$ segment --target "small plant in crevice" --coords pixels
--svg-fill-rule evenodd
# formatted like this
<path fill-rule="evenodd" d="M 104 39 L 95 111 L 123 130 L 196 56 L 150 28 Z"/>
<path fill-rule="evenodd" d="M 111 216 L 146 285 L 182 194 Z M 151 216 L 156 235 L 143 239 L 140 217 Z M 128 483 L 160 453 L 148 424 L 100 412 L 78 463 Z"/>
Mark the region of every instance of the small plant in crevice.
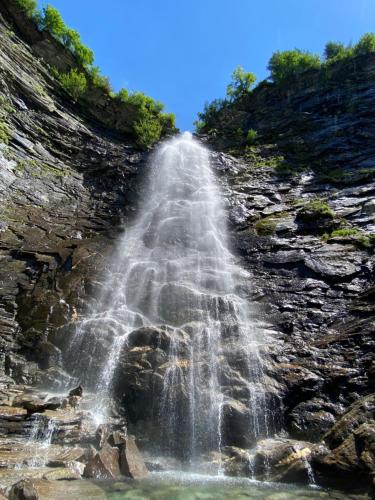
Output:
<path fill-rule="evenodd" d="M 256 144 L 258 138 L 258 134 L 257 131 L 251 128 L 252 129 L 249 129 L 246 135 L 246 144 L 250 146 Z"/>
<path fill-rule="evenodd" d="M 359 234 L 360 234 L 359 230 L 354 228 L 343 228 L 339 229 L 333 230 L 330 236 L 334 238 L 334 237 L 338 237 L 355 236 Z"/>
<path fill-rule="evenodd" d="M 345 239 L 345 237 L 350 237 L 349 242 L 356 245 L 357 247 L 368 250 L 372 250 L 375 246 L 375 233 L 366 233 L 359 229 L 352 227 L 344 227 L 332 231 L 331 233 L 324 233 L 322 237 L 323 241 L 329 242 L 330 239 L 339 238 Z"/>
<path fill-rule="evenodd" d="M 275 217 L 266 217 L 262 219 L 261 219 L 255 223 L 255 227 L 256 231 L 259 236 L 270 236 L 274 234 L 276 230 L 277 224 L 277 220 L 276 222 Z"/>
<path fill-rule="evenodd" d="M 11 137 L 11 134 L 8 126 L 4 121 L 0 121 L 0 143 L 8 144 Z"/>
<path fill-rule="evenodd" d="M 315 222 L 320 219 L 328 219 L 332 220 L 335 216 L 334 212 L 325 201 L 317 198 L 307 202 L 303 208 L 301 208 L 297 214 L 297 219 L 302 222 Z"/>

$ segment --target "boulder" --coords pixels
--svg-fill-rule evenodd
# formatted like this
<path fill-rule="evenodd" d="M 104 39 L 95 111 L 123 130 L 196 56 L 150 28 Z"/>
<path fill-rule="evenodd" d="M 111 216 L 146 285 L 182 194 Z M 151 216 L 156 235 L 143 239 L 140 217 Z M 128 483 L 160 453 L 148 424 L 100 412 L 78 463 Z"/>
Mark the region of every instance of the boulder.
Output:
<path fill-rule="evenodd" d="M 120 476 L 119 457 L 119 451 L 117 448 L 106 446 L 92 458 L 88 462 L 84 470 L 84 477 L 88 478 L 103 479 L 115 479 Z"/>
<path fill-rule="evenodd" d="M 234 476 L 245 477 L 251 475 L 252 471 L 252 462 L 251 457 L 248 451 L 237 447 L 232 447 L 228 446 L 223 449 L 223 451 L 227 458 L 222 459 L 223 463 L 223 467 L 226 475 L 230 476 Z"/>
<path fill-rule="evenodd" d="M 241 448 L 248 448 L 255 443 L 249 431 L 250 427 L 251 417 L 250 411 L 246 405 L 237 400 L 227 401 L 223 406 L 223 419 L 222 423 L 223 433 L 223 441 L 225 445 L 238 447 Z"/>
<path fill-rule="evenodd" d="M 311 441 L 319 441 L 323 436 L 335 423 L 337 414 L 342 411 L 339 404 L 335 405 L 318 398 L 314 398 L 308 401 L 304 401 L 295 406 L 289 415 L 290 421 L 288 428 L 293 438 Z"/>
<path fill-rule="evenodd" d="M 324 440 L 331 449 L 336 447 L 343 443 L 344 440 L 352 434 L 354 430 L 363 424 L 375 420 L 375 394 L 371 394 L 362 398 L 358 401 L 352 404 L 332 428 L 324 435 Z"/>
<path fill-rule="evenodd" d="M 98 486 L 89 481 L 83 480 L 78 481 L 35 479 L 28 479 L 21 481 L 13 486 L 10 491 L 9 499 L 14 500 L 64 500 L 68 498 L 71 500 L 80 500 L 84 499 L 97 500 L 105 500 L 106 496 L 103 490 Z"/>
<path fill-rule="evenodd" d="M 313 482 L 313 470 L 310 464 L 314 457 L 325 454 L 327 450 L 324 446 L 314 444 L 309 442 L 286 439 L 266 439 L 258 442 L 253 461 L 253 471 L 259 477 L 273 481 L 292 483 L 308 483 Z"/>
<path fill-rule="evenodd" d="M 39 496 L 36 488 L 32 480 L 22 480 L 17 483 L 13 485 L 9 493 L 9 500 L 38 500 Z"/>
<path fill-rule="evenodd" d="M 126 443 L 120 444 L 120 468 L 121 472 L 124 476 L 129 477 L 135 479 L 140 479 L 146 476 L 148 473 L 145 463 L 141 454 L 139 451 L 137 446 L 133 437 L 127 437 L 124 439 Z"/>
<path fill-rule="evenodd" d="M 80 385 L 75 388 L 71 390 L 70 389 L 69 396 L 75 396 L 82 397 L 83 393 L 83 389 L 81 385 Z"/>
<path fill-rule="evenodd" d="M 330 449 L 327 454 L 315 457 L 314 462 L 314 467 L 318 472 L 322 483 L 330 486 L 351 487 L 360 480 L 363 485 L 371 486 L 372 479 L 375 475 L 375 394 L 363 398 L 352 405 L 324 437 Z"/>

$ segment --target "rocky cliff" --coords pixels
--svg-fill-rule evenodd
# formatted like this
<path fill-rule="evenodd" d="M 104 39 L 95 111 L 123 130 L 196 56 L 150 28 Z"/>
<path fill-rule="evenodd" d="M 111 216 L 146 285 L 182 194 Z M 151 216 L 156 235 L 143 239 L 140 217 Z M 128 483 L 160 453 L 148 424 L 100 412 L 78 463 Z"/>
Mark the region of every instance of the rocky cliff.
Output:
<path fill-rule="evenodd" d="M 375 58 L 371 56 L 356 60 L 348 67 L 336 66 L 327 80 L 312 72 L 283 90 L 264 83 L 254 94 L 219 116 L 202 139 L 212 147 L 211 159 L 226 198 L 233 246 L 252 276 L 249 298 L 257 307 L 269 347 L 267 378 L 280 406 L 269 411 L 284 415 L 279 425 L 289 433 L 289 442 L 262 442 L 256 456 L 260 475 L 265 462 L 275 466 L 277 480 L 306 480 L 306 456 L 322 484 L 334 483 L 338 473 L 344 473 L 349 486 L 370 486 L 374 469 L 374 299 L 374 271 L 373 240 L 375 211 L 374 150 Z M 110 111 L 90 113 L 72 102 L 48 69 L 45 58 L 54 54 L 52 41 L 30 39 L 30 32 L 5 8 L 6 1 L 0 8 L 0 290 L 1 402 L 15 400 L 26 384 L 57 385 L 66 378 L 56 332 L 65 323 L 75 323 L 84 310 L 86 299 L 94 294 L 116 239 L 135 211 L 145 172 L 146 152 L 140 150 L 123 130 L 109 121 Z M 22 410 L 1 412 L 2 433 L 14 432 L 31 412 L 52 410 L 39 402 L 30 411 L 30 397 L 14 405 Z M 231 448 L 225 453 L 226 468 L 229 473 L 249 473 L 249 465 L 240 449 Z M 76 445 L 81 420 L 73 412 L 67 425 L 65 413 L 58 417 L 73 432 Z M 238 131 L 253 128 L 258 132 L 257 143 L 247 147 Z M 89 429 L 90 442 L 97 444 L 96 429 Z M 143 413 L 139 407 L 132 407 L 132 414 Z M 131 371 L 135 384 L 141 374 Z M 61 400 L 54 409 L 66 404 Z"/>
<path fill-rule="evenodd" d="M 252 275 L 252 299 L 268 325 L 270 353 L 269 375 L 278 382 L 277 391 L 282 394 L 284 425 L 292 438 L 319 442 L 347 410 L 374 392 L 374 296 L 375 164 L 373 107 L 375 103 L 375 56 L 357 59 L 344 67 L 339 64 L 332 68 L 329 77 L 313 71 L 290 83 L 287 89 L 266 83 L 262 84 L 249 96 L 226 108 L 209 123 L 202 139 L 223 153 L 213 152 L 212 158 L 226 194 L 234 248 L 242 257 Z M 360 473 L 369 480 L 373 471 L 371 459 L 360 458 L 364 446 L 359 444 L 357 452 L 347 452 L 346 459 L 329 459 L 335 471 L 346 472 L 349 482 Z M 258 132 L 257 140 L 251 145 L 245 143 L 244 134 L 250 127 Z M 366 439 L 371 439 L 375 416 L 372 409 L 362 421 L 370 422 Z"/>
<path fill-rule="evenodd" d="M 0 157 L 0 249 L 1 261 L 0 318 L 2 369 L 4 380 L 10 377 L 17 382 L 29 382 L 39 377 L 39 368 L 56 370 L 59 364 L 56 348 L 48 342 L 48 332 L 59 325 L 75 318 L 82 298 L 92 285 L 96 271 L 101 269 L 103 259 L 112 246 L 113 236 L 120 225 L 134 209 L 137 197 L 135 180 L 143 165 L 145 154 L 129 141 L 125 141 L 117 130 L 105 128 L 102 123 L 90 119 L 82 109 L 69 100 L 58 81 L 54 79 L 44 61 L 37 58 L 29 45 L 23 41 L 9 17 L 5 17 L 5 10 L 1 10 L 0 55 L 0 120 L 1 134 Z"/>

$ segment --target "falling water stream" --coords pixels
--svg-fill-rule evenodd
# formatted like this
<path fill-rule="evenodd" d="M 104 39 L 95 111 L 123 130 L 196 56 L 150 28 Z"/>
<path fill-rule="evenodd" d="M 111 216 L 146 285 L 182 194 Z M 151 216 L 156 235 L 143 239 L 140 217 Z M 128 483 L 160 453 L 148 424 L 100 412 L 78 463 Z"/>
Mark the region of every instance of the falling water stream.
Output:
<path fill-rule="evenodd" d="M 159 147 L 150 164 L 149 183 L 139 217 L 124 233 L 109 269 L 102 293 L 89 314 L 79 323 L 69 348 L 72 371 L 85 384 L 95 389 L 98 403 L 97 412 L 103 413 L 121 351 L 126 348 L 127 338 L 132 331 L 143 326 L 164 325 L 170 337 L 168 360 L 164 374 L 158 416 L 164 436 L 164 447 L 170 452 L 181 446 L 188 446 L 186 454 L 191 461 L 208 450 L 220 451 L 223 440 L 223 420 L 234 396 L 234 387 L 227 373 L 237 370 L 235 378 L 241 388 L 241 401 L 247 411 L 249 434 L 253 438 L 267 434 L 268 422 L 263 374 L 260 353 L 261 335 L 254 322 L 248 301 L 241 290 L 249 278 L 229 249 L 226 217 L 218 184 L 211 168 L 208 150 L 193 139 L 189 132 L 167 141 Z M 182 440 L 188 435 L 188 443 Z"/>

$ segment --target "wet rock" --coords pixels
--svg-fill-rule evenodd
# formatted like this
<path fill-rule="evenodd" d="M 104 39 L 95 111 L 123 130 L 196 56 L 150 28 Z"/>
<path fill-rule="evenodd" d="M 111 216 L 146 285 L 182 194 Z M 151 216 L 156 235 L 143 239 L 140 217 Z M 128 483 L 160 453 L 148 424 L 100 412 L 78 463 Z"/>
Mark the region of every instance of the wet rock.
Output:
<path fill-rule="evenodd" d="M 68 497 L 71 500 L 93 499 L 94 500 L 105 500 L 106 496 L 103 490 L 98 486 L 89 481 L 84 480 L 76 481 L 70 481 L 62 480 L 56 481 L 41 479 L 30 479 L 25 481 L 24 491 L 35 491 L 37 496 L 33 497 L 17 496 L 9 497 L 15 500 L 63 500 Z M 22 489 L 20 489 L 20 494 L 22 495 Z M 18 495 L 17 490 L 16 491 L 16 495 Z"/>
<path fill-rule="evenodd" d="M 12 421 L 17 421 L 24 420 L 27 415 L 27 410 L 23 408 L 18 407 L 6 406 L 1 406 L 0 409 L 0 420 L 3 419 L 3 420 Z"/>
<path fill-rule="evenodd" d="M 362 398 L 358 401 L 352 404 L 337 422 L 324 437 L 324 439 L 331 449 L 337 447 L 359 427 L 363 424 L 370 423 L 375 419 L 375 393 Z"/>
<path fill-rule="evenodd" d="M 120 445 L 120 468 L 121 472 L 124 476 L 129 477 L 135 479 L 141 479 L 147 475 L 148 473 L 145 463 L 140 453 L 133 437 L 125 437 L 125 443 Z"/>
<path fill-rule="evenodd" d="M 85 455 L 85 450 L 82 448 L 77 447 L 73 448 L 67 449 L 58 454 L 51 460 L 47 461 L 47 466 L 54 467 L 58 467 L 65 466 L 70 463 L 81 460 Z"/>
<path fill-rule="evenodd" d="M 43 474 L 43 479 L 54 481 L 52 480 L 69 480 L 69 481 L 73 480 L 77 480 L 81 479 L 81 473 L 74 466 L 67 466 L 63 468 L 52 468 Z"/>
<path fill-rule="evenodd" d="M 88 478 L 103 479 L 115 479 L 120 476 L 119 457 L 119 452 L 117 448 L 107 446 L 95 455 L 87 464 L 84 471 L 84 477 Z"/>
<path fill-rule="evenodd" d="M 250 431 L 249 424 L 251 420 L 251 414 L 247 406 L 239 401 L 232 401 L 224 404 L 223 407 L 223 424 L 222 422 L 224 444 L 241 448 L 247 448 L 254 444 L 253 438 Z"/>
<path fill-rule="evenodd" d="M 9 500 L 38 500 L 39 496 L 36 488 L 31 480 L 21 480 L 16 484 L 12 487 L 9 493 Z"/>
<path fill-rule="evenodd" d="M 97 440 L 95 444 L 96 444 L 96 447 L 100 449 L 107 445 L 109 437 L 110 437 L 110 426 L 107 424 L 103 424 L 99 425 L 96 431 L 96 436 Z"/>
<path fill-rule="evenodd" d="M 268 439 L 258 442 L 252 462 L 254 472 L 261 477 L 269 479 L 273 481 L 286 482 L 308 483 L 312 480 L 313 472 L 310 463 L 315 457 L 323 455 L 327 452 L 325 447 L 321 445 L 317 445 L 307 442 L 285 439 Z"/>
<path fill-rule="evenodd" d="M 349 486 L 360 477 L 364 484 L 370 485 L 375 472 L 375 395 L 370 395 L 353 404 L 324 437 L 325 441 L 331 450 L 326 454 L 315 458 L 314 464 L 324 484 L 333 485 Z"/>
<path fill-rule="evenodd" d="M 73 389 L 69 391 L 69 397 L 75 396 L 79 397 L 82 397 L 83 393 L 83 389 L 81 385 L 80 385 Z"/>
<path fill-rule="evenodd" d="M 234 447 L 226 447 L 222 450 L 227 458 L 221 459 L 223 462 L 223 467 L 226 475 L 231 476 L 248 477 L 252 472 L 252 461 L 249 452 L 240 448 Z"/>
<path fill-rule="evenodd" d="M 299 403 L 290 413 L 290 421 L 289 428 L 294 437 L 300 439 L 307 439 L 313 441 L 319 441 L 323 436 L 334 424 L 336 420 L 336 416 L 342 412 L 340 405 L 335 405 L 331 403 L 328 403 L 323 400 L 317 399 Z"/>

